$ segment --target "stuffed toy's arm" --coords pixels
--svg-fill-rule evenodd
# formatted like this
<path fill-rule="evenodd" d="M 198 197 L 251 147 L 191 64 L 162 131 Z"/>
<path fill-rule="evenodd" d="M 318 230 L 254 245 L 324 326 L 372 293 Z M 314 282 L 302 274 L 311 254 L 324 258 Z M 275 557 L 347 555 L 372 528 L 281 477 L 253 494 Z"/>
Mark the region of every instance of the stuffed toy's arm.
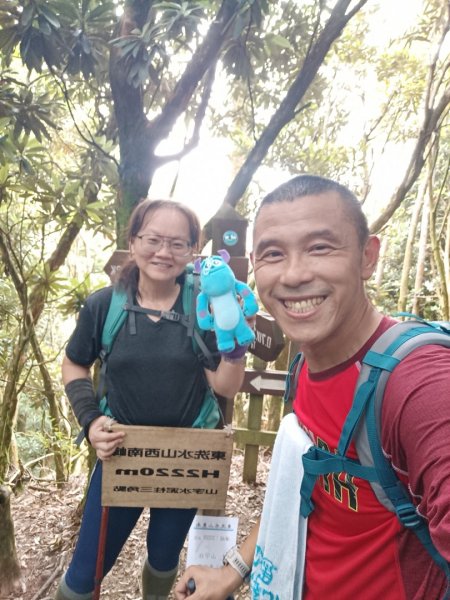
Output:
<path fill-rule="evenodd" d="M 200 292 L 197 297 L 196 311 L 198 324 L 201 329 L 208 330 L 213 329 L 214 325 L 214 319 L 209 310 L 209 306 L 208 297 L 204 292 Z"/>
<path fill-rule="evenodd" d="M 247 317 L 255 315 L 259 309 L 254 293 L 248 285 L 238 280 L 237 279 L 235 287 L 237 293 L 241 297 L 243 301 L 243 305 L 242 309 L 245 317 Z"/>

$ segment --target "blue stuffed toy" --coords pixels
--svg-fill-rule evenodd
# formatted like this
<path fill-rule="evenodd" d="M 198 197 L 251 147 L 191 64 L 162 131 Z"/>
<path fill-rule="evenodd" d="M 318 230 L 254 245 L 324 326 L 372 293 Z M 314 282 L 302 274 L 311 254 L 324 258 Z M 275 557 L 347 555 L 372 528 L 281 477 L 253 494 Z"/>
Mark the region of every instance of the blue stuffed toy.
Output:
<path fill-rule="evenodd" d="M 200 292 L 197 297 L 197 319 L 200 328 L 206 330 L 214 329 L 216 336 L 219 351 L 227 353 L 234 350 L 236 341 L 241 346 L 251 344 L 255 338 L 255 334 L 245 319 L 256 314 L 259 308 L 255 297 L 248 285 L 236 279 L 234 274 L 228 263 L 231 255 L 225 250 L 219 250 L 218 255 L 214 255 L 203 260 L 197 259 L 194 266 L 196 272 L 200 273 Z M 242 300 L 242 305 L 237 296 Z"/>

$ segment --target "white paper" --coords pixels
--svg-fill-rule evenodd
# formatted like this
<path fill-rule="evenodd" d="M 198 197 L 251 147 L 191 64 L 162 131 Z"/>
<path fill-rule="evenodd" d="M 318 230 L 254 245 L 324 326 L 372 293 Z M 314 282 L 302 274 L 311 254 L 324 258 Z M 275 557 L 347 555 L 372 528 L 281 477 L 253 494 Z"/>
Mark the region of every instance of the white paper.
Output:
<path fill-rule="evenodd" d="M 186 563 L 186 567 L 194 564 L 215 567 L 220 567 L 223 563 L 223 557 L 227 550 L 236 545 L 238 521 L 238 517 L 210 516 L 197 515 L 194 520 L 189 531 L 188 546 Z"/>

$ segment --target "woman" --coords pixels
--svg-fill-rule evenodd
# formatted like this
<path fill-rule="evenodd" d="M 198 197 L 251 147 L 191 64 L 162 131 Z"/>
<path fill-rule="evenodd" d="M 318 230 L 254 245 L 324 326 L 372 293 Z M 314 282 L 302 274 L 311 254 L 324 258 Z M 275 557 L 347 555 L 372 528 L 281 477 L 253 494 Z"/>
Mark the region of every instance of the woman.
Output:
<path fill-rule="evenodd" d="M 214 367 L 206 367 L 194 350 L 186 328 L 179 323 L 166 320 L 155 314 L 132 311 L 136 327 L 132 330 L 126 322 L 118 333 L 108 358 L 106 381 L 108 412 L 120 423 L 131 425 L 190 427 L 198 416 L 208 384 L 219 396 L 232 397 L 240 388 L 243 380 L 245 347 L 238 347 L 229 355 L 216 355 Z M 79 537 L 71 563 L 60 584 L 56 596 L 57 600 L 86 600 L 92 599 L 101 513 L 101 491 L 102 461 L 107 460 L 124 439 L 123 432 L 109 432 L 111 418 L 99 410 L 90 376 L 90 367 L 99 356 L 101 348 L 101 336 L 112 295 L 112 287 L 107 287 L 91 295 L 80 313 L 76 327 L 69 341 L 62 367 L 62 372 L 66 393 L 90 444 L 95 448 L 98 459 L 89 487 Z M 198 219 L 188 207 L 172 201 L 145 199 L 137 206 L 131 216 L 129 226 L 129 261 L 121 272 L 117 287 L 126 292 L 136 308 L 183 313 L 182 290 L 185 269 L 198 246 L 200 230 Z M 147 558 L 142 569 L 143 600 L 159 600 L 167 597 L 176 576 L 180 552 L 195 514 L 196 509 L 173 509 L 151 508 L 147 538 Z M 109 571 L 142 512 L 141 508 L 110 507 L 104 573 Z M 216 351 L 213 333 L 209 333 L 205 341 L 210 350 Z"/>

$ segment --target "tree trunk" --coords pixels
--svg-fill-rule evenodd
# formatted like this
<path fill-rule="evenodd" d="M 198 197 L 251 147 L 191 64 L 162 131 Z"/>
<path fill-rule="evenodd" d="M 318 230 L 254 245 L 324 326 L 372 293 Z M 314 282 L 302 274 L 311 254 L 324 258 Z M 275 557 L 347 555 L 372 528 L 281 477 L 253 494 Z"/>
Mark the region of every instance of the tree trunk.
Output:
<path fill-rule="evenodd" d="M 51 377 L 46 366 L 44 357 L 41 350 L 39 342 L 37 339 L 36 332 L 33 325 L 33 330 L 31 336 L 31 342 L 34 355 L 38 363 L 39 368 L 44 387 L 45 398 L 48 400 L 50 418 L 52 430 L 52 443 L 51 447 L 53 452 L 53 457 L 55 468 L 57 486 L 62 487 L 63 483 L 66 479 L 66 472 L 64 466 L 64 460 L 63 455 L 59 441 L 63 435 L 59 425 L 60 421 L 60 414 Z"/>
<path fill-rule="evenodd" d="M 23 592 L 20 577 L 20 567 L 18 562 L 14 540 L 14 526 L 11 514 L 10 499 L 11 492 L 6 486 L 0 485 L 0 529 L 1 533 L 0 538 L 0 598 L 6 598 L 12 593 L 17 594 Z"/>
<path fill-rule="evenodd" d="M 118 248 L 126 248 L 126 227 L 130 214 L 134 207 L 142 198 L 146 197 L 156 169 L 174 157 L 158 157 L 155 152 L 159 143 L 169 135 L 179 116 L 183 114 L 192 101 L 193 95 L 210 69 L 215 67 L 217 58 L 230 31 L 231 26 L 244 4 L 241 0 L 223 0 L 206 36 L 195 52 L 159 115 L 150 122 L 145 115 L 143 88 L 135 87 L 128 82 L 126 70 L 120 60 L 120 52 L 113 45 L 110 56 L 110 81 L 119 133 L 120 157 L 120 187 L 116 207 L 117 240 Z M 141 29 L 146 22 L 149 4 L 141 1 L 128 4 L 118 24 L 115 37 L 127 36 L 135 28 Z"/>
<path fill-rule="evenodd" d="M 401 276 L 398 303 L 398 310 L 404 313 L 407 309 L 407 304 L 409 292 L 409 281 L 413 256 L 413 251 L 415 244 L 419 219 L 423 205 L 426 183 L 425 183 L 420 189 L 417 195 L 412 214 L 404 253 L 404 257 Z"/>
<path fill-rule="evenodd" d="M 10 462 L 9 455 L 18 400 L 18 391 L 20 374 L 23 367 L 23 360 L 29 340 L 29 332 L 23 327 L 18 336 L 18 340 L 14 345 L 5 372 L 9 374 L 5 385 L 0 415 L 0 422 L 2 425 L 0 429 L 0 484 L 4 483 L 7 475 Z M 26 320 L 24 318 L 23 326 Z"/>
<path fill-rule="evenodd" d="M 446 288 L 448 303 L 450 306 L 450 217 L 447 211 L 446 220 L 446 226 L 445 230 L 446 232 L 445 236 L 444 253 L 445 276 Z M 450 308 L 448 315 L 443 315 L 444 320 L 450 320 Z"/>
<path fill-rule="evenodd" d="M 374 281 L 375 287 L 377 294 L 379 294 L 383 282 L 384 276 L 384 268 L 385 258 L 387 254 L 389 245 L 389 240 L 388 235 L 382 238 L 379 258 L 376 269 Z"/>
<path fill-rule="evenodd" d="M 422 214 L 421 227 L 418 248 L 418 254 L 414 287 L 412 305 L 412 313 L 421 317 L 422 312 L 420 299 L 422 290 L 426 257 L 427 253 L 428 230 L 429 214 L 430 210 L 428 197 L 423 205 Z"/>
<path fill-rule="evenodd" d="M 437 273 L 437 290 L 441 314 L 444 320 L 448 320 L 450 311 L 449 304 L 449 289 L 446 284 L 446 273 L 445 260 L 443 257 L 437 230 L 438 228 L 436 219 L 439 202 L 439 196 L 435 201 L 434 196 L 434 188 L 430 182 L 429 188 L 430 202 L 429 235 L 431 252 Z"/>

